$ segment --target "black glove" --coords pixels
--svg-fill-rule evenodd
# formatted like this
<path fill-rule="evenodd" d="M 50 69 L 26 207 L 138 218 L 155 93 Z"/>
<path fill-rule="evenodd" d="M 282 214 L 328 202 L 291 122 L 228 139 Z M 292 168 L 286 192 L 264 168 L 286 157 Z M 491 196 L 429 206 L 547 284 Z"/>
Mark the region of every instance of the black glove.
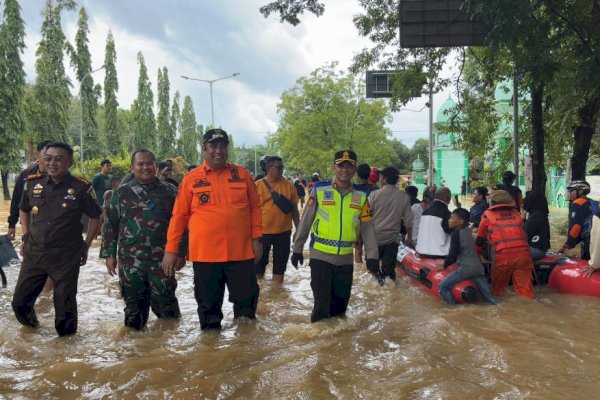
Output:
<path fill-rule="evenodd" d="M 298 269 L 298 263 L 301 267 L 302 265 L 304 260 L 303 255 L 302 253 L 298 253 L 294 252 L 291 257 L 290 260 L 293 266 L 297 269 Z"/>
<path fill-rule="evenodd" d="M 380 271 L 379 259 L 367 259 L 366 261 L 366 265 L 369 272 L 370 271 L 374 273 L 379 273 Z"/>

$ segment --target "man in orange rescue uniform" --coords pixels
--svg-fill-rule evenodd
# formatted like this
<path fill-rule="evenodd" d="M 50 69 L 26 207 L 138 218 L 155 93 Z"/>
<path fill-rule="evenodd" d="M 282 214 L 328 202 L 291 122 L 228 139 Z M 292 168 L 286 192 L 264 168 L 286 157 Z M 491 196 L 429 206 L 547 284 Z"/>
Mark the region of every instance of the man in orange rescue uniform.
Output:
<path fill-rule="evenodd" d="M 166 276 L 173 276 L 175 269 L 179 243 L 186 227 L 189 231 L 189 249 L 188 260 L 193 261 L 194 275 L 194 290 L 202 330 L 220 328 L 223 317 L 222 308 L 225 284 L 229 292 L 229 301 L 233 303 L 234 318 L 254 319 L 259 295 L 255 265 L 262 257 L 262 246 L 259 240 L 262 234 L 260 201 L 251 174 L 243 167 L 227 163 L 229 139 L 227 133 L 220 129 L 210 129 L 203 135 L 204 163 L 186 175 L 181 183 L 168 230 L 166 247 L 162 265 Z"/>
<path fill-rule="evenodd" d="M 531 258 L 527 236 L 524 227 L 524 221 L 515 206 L 514 200 L 510 194 L 503 190 L 494 190 L 490 196 L 491 206 L 483 213 L 477 233 L 476 244 L 480 254 L 487 241 L 490 251 L 490 261 L 492 261 L 491 276 L 492 291 L 493 295 L 499 295 L 508 287 L 511 277 L 515 291 L 519 295 L 530 298 L 534 298 L 532 283 L 532 275 L 533 263 Z"/>

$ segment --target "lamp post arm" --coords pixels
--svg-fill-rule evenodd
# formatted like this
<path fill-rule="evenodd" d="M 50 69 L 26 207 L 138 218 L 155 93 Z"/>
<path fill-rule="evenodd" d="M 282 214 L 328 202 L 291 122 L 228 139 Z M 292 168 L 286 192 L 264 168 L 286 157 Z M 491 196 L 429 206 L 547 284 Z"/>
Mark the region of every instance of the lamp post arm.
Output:
<path fill-rule="evenodd" d="M 211 114 L 211 122 L 213 129 L 215 125 L 214 120 L 214 113 L 213 90 L 213 83 L 214 83 L 218 81 L 230 78 L 240 75 L 239 71 L 232 74 L 224 77 L 223 77 L 211 80 L 208 80 L 196 78 L 192 78 L 187 76 L 181 75 L 181 78 L 188 80 L 190 80 L 208 83 L 209 85 L 210 94 Z"/>

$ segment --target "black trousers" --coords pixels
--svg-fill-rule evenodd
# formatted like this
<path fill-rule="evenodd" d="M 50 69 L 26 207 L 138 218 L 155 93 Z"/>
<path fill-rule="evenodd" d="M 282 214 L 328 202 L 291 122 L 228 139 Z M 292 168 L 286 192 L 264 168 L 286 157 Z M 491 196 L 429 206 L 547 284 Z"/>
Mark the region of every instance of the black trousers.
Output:
<path fill-rule="evenodd" d="M 590 252 L 590 242 L 591 236 L 586 236 L 588 237 L 584 238 L 581 244 L 581 258 L 584 260 L 590 260 L 591 257 Z"/>
<path fill-rule="evenodd" d="M 391 279 L 395 279 L 395 271 L 396 259 L 398 251 L 399 244 L 394 242 L 394 243 L 387 244 L 379 247 L 379 259 L 381 262 L 381 271 L 384 277 L 390 277 Z"/>
<path fill-rule="evenodd" d="M 226 284 L 229 292 L 229 301 L 233 304 L 234 318 L 243 317 L 254 319 L 260 290 L 256 278 L 256 268 L 252 258 L 251 260 L 214 263 L 193 262 L 194 274 L 194 292 L 198 307 L 198 312 L 201 329 L 220 328 L 223 317 L 222 308 Z"/>
<path fill-rule="evenodd" d="M 269 260 L 269 256 L 272 246 L 273 250 L 273 274 L 278 274 L 282 275 L 285 273 L 288 259 L 290 254 L 290 250 L 291 230 L 276 234 L 264 234 L 260 240 L 263 246 L 263 255 L 259 263 L 256 268 L 256 273 L 259 275 L 264 275 Z"/>
<path fill-rule="evenodd" d="M 12 307 L 18 321 L 25 326 L 35 327 L 39 325 L 34 309 L 34 305 L 45 284 L 47 276 L 51 278 L 54 284 L 55 329 L 60 336 L 77 333 L 77 304 L 76 300 L 78 279 L 80 268 L 80 262 L 82 249 L 62 257 L 58 260 L 49 261 L 43 257 L 36 263 L 25 253 L 12 301 Z"/>
<path fill-rule="evenodd" d="M 309 263 L 311 270 L 311 286 L 314 298 L 314 304 L 311 316 L 311 322 L 316 322 L 323 319 L 345 314 L 347 309 L 350 297 L 353 278 L 353 265 L 336 266 L 327 262 L 316 259 L 311 259 Z"/>

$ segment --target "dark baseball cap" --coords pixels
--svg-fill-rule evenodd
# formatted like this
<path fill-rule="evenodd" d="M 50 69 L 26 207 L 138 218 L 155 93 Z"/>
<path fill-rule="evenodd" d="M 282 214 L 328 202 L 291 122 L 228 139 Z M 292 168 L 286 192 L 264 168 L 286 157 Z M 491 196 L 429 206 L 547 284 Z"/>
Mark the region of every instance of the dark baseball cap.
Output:
<path fill-rule="evenodd" d="M 206 132 L 203 137 L 203 143 L 211 143 L 220 140 L 224 141 L 227 144 L 229 144 L 229 141 L 227 132 L 221 129 L 211 129 L 207 131 Z"/>
<path fill-rule="evenodd" d="M 355 152 L 351 150 L 343 150 L 335 153 L 334 162 L 337 165 L 347 161 L 356 166 L 357 160 L 357 156 Z"/>

